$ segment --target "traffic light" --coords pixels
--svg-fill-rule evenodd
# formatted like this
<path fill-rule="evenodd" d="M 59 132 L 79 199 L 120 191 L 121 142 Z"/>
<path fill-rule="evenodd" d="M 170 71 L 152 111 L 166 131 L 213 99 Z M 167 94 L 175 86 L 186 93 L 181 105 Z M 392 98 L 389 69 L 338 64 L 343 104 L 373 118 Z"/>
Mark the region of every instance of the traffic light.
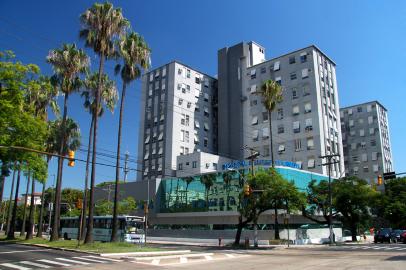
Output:
<path fill-rule="evenodd" d="M 75 156 L 75 152 L 71 150 L 69 150 L 68 153 L 69 160 L 68 165 L 69 167 L 73 167 L 75 165 L 75 161 L 74 156 Z"/>
<path fill-rule="evenodd" d="M 244 196 L 249 196 L 252 192 L 252 190 L 250 186 L 248 185 L 250 184 L 245 184 L 243 188 Z"/>
<path fill-rule="evenodd" d="M 378 185 L 382 185 L 383 184 L 383 180 L 381 175 L 378 175 L 377 184 Z"/>
<path fill-rule="evenodd" d="M 82 199 L 78 199 L 76 203 L 76 208 L 78 209 L 82 209 L 83 207 L 83 200 Z"/>

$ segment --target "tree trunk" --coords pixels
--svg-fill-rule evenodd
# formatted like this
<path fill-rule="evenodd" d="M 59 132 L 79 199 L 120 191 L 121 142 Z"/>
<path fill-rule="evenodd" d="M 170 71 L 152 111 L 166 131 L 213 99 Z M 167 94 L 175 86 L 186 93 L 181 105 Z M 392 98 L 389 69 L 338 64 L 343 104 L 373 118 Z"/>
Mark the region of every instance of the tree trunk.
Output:
<path fill-rule="evenodd" d="M 118 228 L 118 224 L 117 220 L 118 214 L 119 189 L 120 167 L 120 153 L 122 134 L 122 125 L 123 117 L 124 103 L 126 91 L 126 84 L 123 80 L 123 86 L 121 98 L 120 109 L 119 121 L 118 134 L 117 150 L 116 165 L 116 172 L 115 191 L 114 196 L 113 219 L 113 225 L 111 239 L 112 242 L 117 242 L 118 240 L 117 234 Z M 148 201 L 147 206 L 149 203 Z"/>
<path fill-rule="evenodd" d="M 52 231 L 50 241 L 57 241 L 59 238 L 59 232 L 60 208 L 61 199 L 62 179 L 62 174 L 64 157 L 58 157 L 58 164 L 57 177 L 55 195 L 53 214 Z M 61 138 L 61 143 L 59 151 L 59 155 L 65 156 L 64 152 L 66 141 L 66 127 L 65 129 L 67 114 L 67 109 L 68 97 L 69 95 L 65 93 L 64 104 L 64 110 L 61 127 L 62 131 Z"/>
<path fill-rule="evenodd" d="M 15 175 L 16 169 L 16 162 L 14 162 L 14 166 L 13 173 L 12 183 L 10 193 L 9 204 L 8 208 L 7 221 L 7 229 L 6 234 L 8 234 L 10 228 L 10 224 L 12 212 L 12 200 L 14 188 L 15 180 L 16 173 Z"/>
<path fill-rule="evenodd" d="M 3 198 L 4 188 L 5 180 L 6 176 L 3 174 L 1 175 L 0 184 L 0 203 L 3 202 Z M 2 204 L 0 204 L 0 208 L 2 208 Z"/>
<path fill-rule="evenodd" d="M 357 227 L 355 223 L 351 222 L 350 227 L 352 239 L 352 242 L 357 242 Z"/>
<path fill-rule="evenodd" d="M 45 181 L 42 185 L 41 203 L 40 213 L 39 215 L 39 219 L 37 235 L 36 235 L 38 238 L 42 238 L 43 228 L 43 217 L 45 205 L 45 195 L 46 183 Z"/>
<path fill-rule="evenodd" d="M 18 171 L 15 195 L 14 200 L 14 202 L 12 214 L 10 225 L 10 229 L 8 230 L 7 239 L 15 239 L 14 235 L 15 231 L 15 226 L 17 213 L 17 209 L 18 197 L 20 181 L 21 170 L 19 167 Z"/>
<path fill-rule="evenodd" d="M 239 245 L 242 232 L 243 226 L 244 226 L 242 221 L 242 217 L 240 214 L 239 218 L 238 227 L 237 225 L 237 230 L 235 238 L 234 245 Z"/>
<path fill-rule="evenodd" d="M 20 236 L 24 236 L 25 232 L 26 224 L 26 210 L 27 206 L 28 196 L 30 181 L 30 177 L 31 175 L 29 170 L 27 180 L 26 193 L 26 194 L 24 202 L 23 213 L 23 219 L 22 226 L 20 232 Z"/>
<path fill-rule="evenodd" d="M 100 56 L 99 71 L 98 90 L 97 88 L 95 99 L 96 97 L 96 113 L 94 113 L 94 125 L 93 142 L 92 165 L 91 179 L 90 190 L 89 213 L 89 218 L 87 226 L 87 230 L 86 234 L 85 243 L 93 243 L 93 224 L 94 206 L 93 208 L 94 202 L 94 189 L 96 173 L 96 160 L 97 140 L 98 118 L 98 113 L 100 100 L 99 99 L 101 90 L 101 86 L 103 71 L 104 62 L 105 58 L 103 51 Z"/>
<path fill-rule="evenodd" d="M 258 245 L 258 227 L 257 229 L 258 215 L 254 220 L 254 247 L 256 247 L 257 249 Z"/>
<path fill-rule="evenodd" d="M 30 206 L 29 219 L 29 228 L 26 235 L 26 240 L 34 238 L 33 237 L 33 236 L 35 224 L 34 218 L 35 214 L 35 180 L 34 178 L 32 179 L 31 194 Z"/>
<path fill-rule="evenodd" d="M 275 240 L 279 240 L 280 239 L 279 230 L 278 214 L 278 211 L 276 203 L 275 204 L 275 210 L 274 208 L 275 216 Z"/>
<path fill-rule="evenodd" d="M 88 146 L 87 155 L 86 165 L 85 180 L 85 184 L 83 201 L 82 208 L 82 214 L 83 216 L 81 226 L 81 233 L 80 240 L 83 240 L 85 237 L 85 230 L 87 222 L 86 223 L 87 211 L 88 190 L 88 185 L 89 167 L 91 148 L 92 142 L 92 138 L 94 125 L 94 121 L 93 114 L 92 114 L 90 127 L 89 134 Z"/>
<path fill-rule="evenodd" d="M 276 167 L 275 166 L 274 156 L 273 141 L 272 124 L 272 117 L 271 119 L 272 114 L 271 111 L 268 111 L 269 123 L 269 128 L 270 140 L 271 156 L 272 168 Z"/>

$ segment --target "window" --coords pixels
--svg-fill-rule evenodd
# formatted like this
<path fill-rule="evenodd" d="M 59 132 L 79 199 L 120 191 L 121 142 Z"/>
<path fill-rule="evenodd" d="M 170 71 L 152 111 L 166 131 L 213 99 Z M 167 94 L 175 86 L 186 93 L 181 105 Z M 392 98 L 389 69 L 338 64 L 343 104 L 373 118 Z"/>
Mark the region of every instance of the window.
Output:
<path fill-rule="evenodd" d="M 185 141 L 185 130 L 181 130 L 180 133 L 180 141 L 183 142 Z"/>
<path fill-rule="evenodd" d="M 144 158 L 146 161 L 149 157 L 149 153 L 150 152 L 146 151 L 144 157 Z"/>
<path fill-rule="evenodd" d="M 269 145 L 265 145 L 263 148 L 262 155 L 264 157 L 268 157 L 270 153 L 269 152 Z"/>
<path fill-rule="evenodd" d="M 368 116 L 368 124 L 372 124 L 373 122 L 373 117 L 372 116 Z"/>
<path fill-rule="evenodd" d="M 376 146 L 376 140 L 374 139 L 373 138 L 370 142 L 371 147 L 372 146 Z"/>
<path fill-rule="evenodd" d="M 197 168 L 197 161 L 193 161 L 192 164 L 192 168 Z"/>
<path fill-rule="evenodd" d="M 292 88 L 292 99 L 297 99 L 298 97 L 297 88 Z"/>
<path fill-rule="evenodd" d="M 150 135 L 147 135 L 146 139 L 145 140 L 145 144 L 149 143 L 150 139 Z"/>
<path fill-rule="evenodd" d="M 362 112 L 362 107 L 357 107 L 357 111 L 358 113 Z"/>
<path fill-rule="evenodd" d="M 349 126 L 352 127 L 354 126 L 354 120 L 350 119 L 352 120 L 349 120 Z"/>
<path fill-rule="evenodd" d="M 250 71 L 251 79 L 255 79 L 256 77 L 256 69 L 253 69 Z"/>
<path fill-rule="evenodd" d="M 199 143 L 199 138 L 197 134 L 195 134 L 194 137 L 194 144 L 198 145 Z"/>
<path fill-rule="evenodd" d="M 308 168 L 310 169 L 311 168 L 315 168 L 315 162 L 314 158 L 310 158 L 309 160 L 308 158 Z"/>
<path fill-rule="evenodd" d="M 266 73 L 266 67 L 261 67 L 261 73 Z"/>
<path fill-rule="evenodd" d="M 295 142 L 295 151 L 301 151 L 301 139 L 296 139 Z"/>
<path fill-rule="evenodd" d="M 263 122 L 267 122 L 269 118 L 269 116 L 268 112 L 262 112 Z"/>
<path fill-rule="evenodd" d="M 195 82 L 196 84 L 200 84 L 200 76 L 196 76 L 195 78 Z"/>
<path fill-rule="evenodd" d="M 191 108 L 191 102 L 187 102 L 187 108 Z"/>
<path fill-rule="evenodd" d="M 359 118 L 361 119 L 358 119 L 359 124 L 363 124 L 364 123 L 364 119 L 363 118 Z"/>
<path fill-rule="evenodd" d="M 200 124 L 198 120 L 195 120 L 195 128 L 199 129 L 200 128 Z"/>
<path fill-rule="evenodd" d="M 300 55 L 300 62 L 303 63 L 307 62 L 307 52 L 302 52 Z"/>
<path fill-rule="evenodd" d="M 208 147 L 208 138 L 206 137 L 204 137 L 204 147 Z"/>
<path fill-rule="evenodd" d="M 311 103 L 305 103 L 304 110 L 305 113 L 310 113 L 312 109 L 311 107 Z"/>
<path fill-rule="evenodd" d="M 361 142 L 361 148 L 365 149 L 366 147 L 366 142 Z"/>
<path fill-rule="evenodd" d="M 165 77 L 166 75 L 166 67 L 163 67 L 162 72 L 162 77 Z"/>
<path fill-rule="evenodd" d="M 204 101 L 207 102 L 209 101 L 209 94 L 208 93 L 204 93 Z"/>
<path fill-rule="evenodd" d="M 292 109 L 293 116 L 294 115 L 298 115 L 299 113 L 299 106 L 298 105 L 294 105 Z"/>
<path fill-rule="evenodd" d="M 372 107 L 369 103 L 369 105 L 367 105 L 367 112 L 371 112 L 372 111 Z"/>
<path fill-rule="evenodd" d="M 178 170 L 182 170 L 183 169 L 183 165 L 184 164 L 180 163 L 178 165 Z"/>
<path fill-rule="evenodd" d="M 356 145 L 356 143 L 351 143 L 351 149 L 354 150 L 357 148 Z"/>
<path fill-rule="evenodd" d="M 153 95 L 152 84 L 149 85 L 149 90 L 148 95 L 151 96 Z"/>
<path fill-rule="evenodd" d="M 308 85 L 304 85 L 306 86 L 303 86 L 303 96 L 306 96 L 310 95 L 310 87 Z"/>
<path fill-rule="evenodd" d="M 213 169 L 217 170 L 217 163 L 212 163 L 213 167 Z M 224 205 L 223 204 L 223 206 L 224 206 Z"/>
<path fill-rule="evenodd" d="M 252 121 L 252 125 L 257 125 L 258 123 L 258 117 L 257 116 L 253 116 Z"/>
<path fill-rule="evenodd" d="M 368 166 L 364 166 L 363 168 L 363 172 L 369 172 L 369 167 Z"/>
<path fill-rule="evenodd" d="M 206 121 L 204 124 L 204 131 L 209 131 L 209 125 Z"/>
<path fill-rule="evenodd" d="M 204 107 L 204 116 L 209 117 L 209 108 L 205 106 Z"/>
<path fill-rule="evenodd" d="M 264 139 L 268 139 L 270 134 L 269 132 L 269 128 L 265 127 L 266 128 L 262 128 L 262 138 Z"/>
<path fill-rule="evenodd" d="M 295 72 L 294 72 L 290 74 L 290 79 L 293 80 L 297 79 L 297 76 Z"/>
<path fill-rule="evenodd" d="M 210 79 L 206 78 L 204 80 L 204 85 L 207 89 L 209 86 L 209 80 Z"/>
<path fill-rule="evenodd" d="M 359 130 L 360 134 L 361 137 L 365 136 L 365 132 L 364 129 L 361 129 Z"/>
<path fill-rule="evenodd" d="M 283 119 L 284 115 L 283 113 L 283 109 L 281 108 L 277 110 L 277 119 L 279 120 Z"/>
<path fill-rule="evenodd" d="M 308 69 L 306 68 L 304 69 L 302 69 L 302 79 L 308 78 Z"/>
<path fill-rule="evenodd" d="M 256 106 L 257 104 L 257 100 L 255 99 L 250 101 L 250 106 Z"/>
<path fill-rule="evenodd" d="M 358 156 L 352 156 L 352 160 L 355 162 L 358 162 L 359 159 Z"/>
<path fill-rule="evenodd" d="M 284 133 L 284 126 L 282 125 L 278 125 L 278 134 Z"/>
<path fill-rule="evenodd" d="M 378 172 L 379 170 L 379 165 L 378 164 L 374 164 L 373 166 L 373 170 L 374 172 Z"/>
<path fill-rule="evenodd" d="M 358 175 L 359 168 L 358 167 L 354 167 L 353 170 L 354 175 Z"/>
<path fill-rule="evenodd" d="M 290 58 L 289 56 L 289 64 L 292 64 L 296 63 L 295 58 L 295 56 L 291 56 Z"/>
<path fill-rule="evenodd" d="M 200 95 L 200 90 L 199 89 L 195 89 L 195 96 L 197 99 Z"/>
<path fill-rule="evenodd" d="M 314 141 L 313 137 L 309 137 L 308 139 L 307 137 L 307 149 L 310 150 L 314 149 Z"/>
<path fill-rule="evenodd" d="M 253 141 L 258 141 L 259 131 L 257 130 L 253 130 L 252 133 L 252 137 Z"/>
<path fill-rule="evenodd" d="M 185 142 L 187 142 L 188 144 L 189 140 L 189 131 L 185 131 L 185 135 L 184 138 Z"/>
<path fill-rule="evenodd" d="M 305 130 L 307 131 L 311 131 L 313 130 L 312 125 L 312 118 L 309 118 L 305 120 Z"/>
<path fill-rule="evenodd" d="M 375 133 L 375 129 L 374 128 L 370 128 L 369 131 L 370 135 L 374 135 Z"/>
<path fill-rule="evenodd" d="M 281 79 L 281 77 L 279 76 L 275 78 L 275 82 L 280 85 L 282 84 Z"/>
<path fill-rule="evenodd" d="M 351 107 L 349 110 L 348 108 L 348 114 L 351 115 L 353 114 L 353 111 Z"/>
<path fill-rule="evenodd" d="M 200 111 L 200 107 L 199 104 L 195 104 L 195 112 L 199 112 Z"/>
<path fill-rule="evenodd" d="M 300 131 L 300 123 L 299 121 L 295 121 L 294 123 L 293 121 L 293 132 L 295 133 L 299 133 Z"/>
<path fill-rule="evenodd" d="M 274 63 L 273 70 L 276 71 L 280 70 L 280 61 L 277 61 Z"/>
<path fill-rule="evenodd" d="M 250 93 L 255 93 L 257 89 L 257 87 L 255 84 L 251 86 L 250 89 Z"/>
<path fill-rule="evenodd" d="M 367 155 L 368 154 L 364 153 L 361 155 L 361 159 L 363 162 L 367 162 L 368 160 Z"/>
<path fill-rule="evenodd" d="M 182 105 L 183 103 L 183 99 L 179 98 L 178 103 L 178 105 Z"/>
<path fill-rule="evenodd" d="M 378 157 L 378 153 L 376 152 L 372 152 L 371 156 L 371 160 L 374 161 L 376 161 Z"/>
<path fill-rule="evenodd" d="M 149 77 L 150 80 L 148 81 L 152 82 L 154 78 L 154 76 L 152 72 L 150 74 L 150 79 Z"/>
<path fill-rule="evenodd" d="M 278 149 L 278 153 L 281 154 L 284 152 L 285 152 L 285 145 L 281 144 L 282 145 L 279 145 Z"/>

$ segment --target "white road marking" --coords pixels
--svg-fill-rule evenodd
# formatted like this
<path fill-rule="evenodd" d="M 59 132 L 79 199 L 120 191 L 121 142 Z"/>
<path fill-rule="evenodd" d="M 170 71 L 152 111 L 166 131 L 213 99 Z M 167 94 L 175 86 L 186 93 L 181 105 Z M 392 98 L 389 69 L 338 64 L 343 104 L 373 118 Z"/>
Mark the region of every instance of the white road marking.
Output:
<path fill-rule="evenodd" d="M 14 251 L 0 252 L 0 254 L 4 254 L 17 253 L 32 252 L 37 252 L 44 251 L 40 249 L 36 249 L 34 250 L 28 250 Z"/>
<path fill-rule="evenodd" d="M 61 263 L 62 262 L 57 262 L 45 259 L 40 259 L 42 260 L 38 260 L 36 261 L 44 262 L 50 264 L 65 266 L 71 266 L 71 264 Z"/>
<path fill-rule="evenodd" d="M 52 267 L 44 264 L 41 264 L 33 262 L 27 261 L 21 261 L 18 263 L 30 265 L 41 268 L 50 268 Z"/>
<path fill-rule="evenodd" d="M 225 254 L 226 256 L 230 258 L 234 258 L 235 256 L 232 254 Z"/>
<path fill-rule="evenodd" d="M 11 268 L 22 270 L 30 270 L 31 268 L 26 267 L 17 265 L 10 263 L 4 263 L 0 264 L 0 265 L 5 266 Z"/>
<path fill-rule="evenodd" d="M 151 264 L 155 265 L 159 265 L 160 261 L 159 259 L 155 259 L 153 260 L 152 260 Z"/>
<path fill-rule="evenodd" d="M 213 257 L 208 255 L 206 255 L 205 258 L 207 260 L 213 260 Z"/>
<path fill-rule="evenodd" d="M 83 256 L 82 258 L 84 257 L 89 258 L 93 258 L 101 260 L 104 260 L 116 262 L 122 262 L 122 260 L 115 259 L 104 257 L 97 256 L 93 256 L 89 255 L 90 256 Z"/>
<path fill-rule="evenodd" d="M 188 261 L 187 257 L 180 257 L 180 263 L 187 263 Z"/>
<path fill-rule="evenodd" d="M 89 258 L 85 257 L 71 257 L 73 258 L 82 260 L 94 262 L 99 263 L 107 263 L 107 261 L 103 261 Z"/>
<path fill-rule="evenodd" d="M 64 258 L 55 258 L 58 260 L 65 261 L 69 263 L 75 263 L 73 264 L 77 263 L 76 264 L 88 265 L 91 264 L 87 262 L 83 262 L 76 260 L 75 260 Z"/>

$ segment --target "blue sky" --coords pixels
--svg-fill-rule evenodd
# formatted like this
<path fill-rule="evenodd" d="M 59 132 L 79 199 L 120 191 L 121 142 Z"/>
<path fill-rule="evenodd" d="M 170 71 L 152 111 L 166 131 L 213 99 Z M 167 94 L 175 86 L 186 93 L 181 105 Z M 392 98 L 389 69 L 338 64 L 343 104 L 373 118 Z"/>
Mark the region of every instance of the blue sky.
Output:
<path fill-rule="evenodd" d="M 403 120 L 403 109 L 406 98 L 405 86 L 406 38 L 406 1 L 343 1 L 255 1 L 232 0 L 222 1 L 209 0 L 201 1 L 166 1 L 150 0 L 146 1 L 113 1 L 114 5 L 122 7 L 124 15 L 130 20 L 134 30 L 144 36 L 152 50 L 152 66 L 156 67 L 176 59 L 212 75 L 217 74 L 217 49 L 240 42 L 253 40 L 265 47 L 267 59 L 310 45 L 315 44 L 337 63 L 337 75 L 340 103 L 341 107 L 373 100 L 378 100 L 388 109 L 391 139 L 396 172 L 406 171 L 406 158 L 403 152 L 406 148 L 404 137 L 406 130 Z M 11 49 L 23 63 L 34 63 L 40 66 L 43 73 L 50 75 L 52 71 L 49 65 L 45 63 L 45 57 L 50 49 L 60 47 L 62 43 L 74 43 L 83 48 L 83 42 L 78 40 L 79 16 L 84 10 L 92 5 L 93 1 L 60 1 L 50 0 L 34 1 L 2 0 L 0 4 L 0 50 Z M 138 126 L 139 120 L 140 82 L 135 82 L 129 88 L 126 101 L 123 134 L 123 151 L 128 150 L 132 159 L 137 159 Z M 113 115 L 106 113 L 100 122 L 98 150 L 114 156 L 117 141 L 118 109 Z M 83 146 L 87 145 L 90 117 L 83 109 L 81 97 L 76 93 L 69 101 L 69 116 L 78 121 L 82 130 Z M 64 167 L 63 187 L 83 187 L 84 175 L 84 164 L 77 162 L 74 168 Z M 115 173 L 113 168 L 97 166 L 97 182 L 115 179 Z M 114 77 L 121 91 L 121 82 L 112 72 L 115 63 L 110 61 L 106 69 L 110 76 Z M 97 69 L 98 59 L 87 49 L 92 61 L 92 69 Z M 50 184 L 57 169 L 53 160 L 50 171 Z M 98 161 L 113 164 L 115 160 L 102 156 Z M 5 196 L 8 197 L 10 179 L 6 179 Z M 85 154 L 78 151 L 76 157 L 85 159 Z M 135 173 L 130 173 L 128 179 L 135 180 Z M 136 168 L 136 162 L 130 162 L 129 167 Z"/>

